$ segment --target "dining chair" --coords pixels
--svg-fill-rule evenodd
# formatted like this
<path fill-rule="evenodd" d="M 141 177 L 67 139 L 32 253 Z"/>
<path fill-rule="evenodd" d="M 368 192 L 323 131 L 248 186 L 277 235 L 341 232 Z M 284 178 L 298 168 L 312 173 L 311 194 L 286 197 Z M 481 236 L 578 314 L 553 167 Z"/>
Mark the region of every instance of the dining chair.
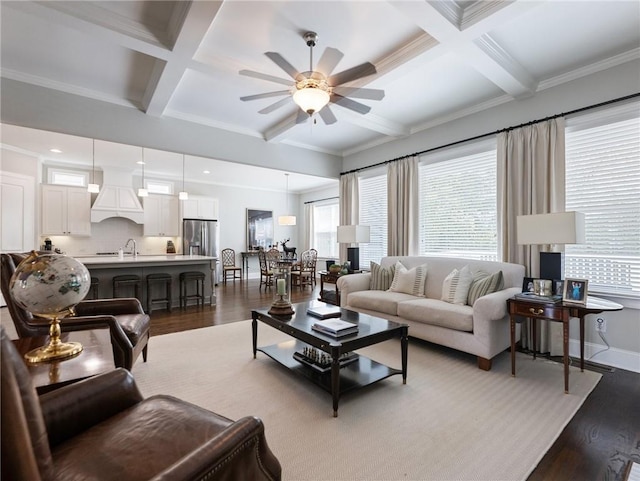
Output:
<path fill-rule="evenodd" d="M 226 284 L 227 280 L 229 274 L 231 274 L 231 280 L 240 279 L 242 283 L 242 268 L 235 265 L 236 258 L 236 254 L 234 249 L 228 248 L 224 248 L 221 252 L 223 275 L 223 283 Z"/>

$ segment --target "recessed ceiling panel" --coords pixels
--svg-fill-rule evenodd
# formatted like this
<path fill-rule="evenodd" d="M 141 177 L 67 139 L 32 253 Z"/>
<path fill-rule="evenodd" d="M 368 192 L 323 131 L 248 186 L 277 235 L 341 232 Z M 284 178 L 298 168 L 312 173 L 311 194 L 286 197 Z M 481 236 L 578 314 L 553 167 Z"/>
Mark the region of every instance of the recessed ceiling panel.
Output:
<path fill-rule="evenodd" d="M 562 1 L 544 2 L 538 7 L 490 32 L 490 36 L 538 80 L 543 80 L 636 48 L 640 47 L 640 1 Z"/>
<path fill-rule="evenodd" d="M 29 16 L 19 11 L 11 11 L 11 15 L 3 15 L 8 11 L 3 8 L 1 38 L 2 69 L 16 72 L 29 77 L 42 85 L 56 88 L 63 84 L 65 90 L 92 96 L 91 92 L 99 93 L 98 97 L 109 97 L 138 101 L 142 98 L 154 64 L 154 60 L 143 54 L 98 39 L 81 31 L 48 22 L 40 16 Z"/>
<path fill-rule="evenodd" d="M 391 85 L 387 85 L 385 101 L 371 110 L 390 120 L 408 125 L 420 124 L 438 117 L 467 107 L 504 94 L 498 87 L 465 63 L 456 54 L 447 54 L 414 70 L 411 75 L 397 79 Z M 371 86 L 377 85 L 373 82 Z"/>

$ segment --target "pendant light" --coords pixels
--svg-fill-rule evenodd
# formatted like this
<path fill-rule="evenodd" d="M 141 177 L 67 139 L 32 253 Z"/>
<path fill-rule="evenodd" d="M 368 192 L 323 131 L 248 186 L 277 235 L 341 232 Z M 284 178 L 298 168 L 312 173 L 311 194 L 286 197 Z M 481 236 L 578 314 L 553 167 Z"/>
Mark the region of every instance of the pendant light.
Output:
<path fill-rule="evenodd" d="M 144 149 L 142 146 L 142 159 L 141 163 L 142 167 L 142 187 L 138 189 L 138 196 L 141 197 L 146 197 L 148 196 L 148 192 L 146 188 L 145 187 L 145 183 L 144 178 L 145 180 L 144 171 L 145 167 L 144 154 Z"/>
<path fill-rule="evenodd" d="M 182 166 L 182 191 L 180 191 L 178 196 L 180 201 L 181 200 L 188 200 L 188 194 L 185 190 L 184 183 L 185 185 L 185 156 L 183 153 Z"/>
<path fill-rule="evenodd" d="M 278 224 L 288 226 L 296 226 L 296 217 L 292 215 L 278 216 Z M 285 172 L 286 180 L 286 212 L 290 211 L 289 210 L 288 205 L 289 200 L 288 193 L 288 182 L 289 174 Z"/>
<path fill-rule="evenodd" d="M 92 139 L 92 166 L 91 183 L 88 184 L 87 189 L 89 193 L 99 193 L 100 189 L 99 185 L 95 183 L 95 139 Z"/>

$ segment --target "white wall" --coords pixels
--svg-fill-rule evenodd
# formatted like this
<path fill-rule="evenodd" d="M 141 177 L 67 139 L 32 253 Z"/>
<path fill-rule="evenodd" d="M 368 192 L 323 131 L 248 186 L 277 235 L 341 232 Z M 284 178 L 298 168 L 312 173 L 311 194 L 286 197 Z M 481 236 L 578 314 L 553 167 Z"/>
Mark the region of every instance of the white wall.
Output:
<path fill-rule="evenodd" d="M 343 171 L 364 167 L 405 155 L 440 146 L 545 117 L 638 93 L 640 84 L 640 61 L 636 60 L 540 92 L 528 99 L 514 101 L 418 132 L 408 138 L 399 140 L 348 156 L 344 160 Z M 619 298 L 610 299 L 626 306 L 623 311 L 587 316 L 585 340 L 587 357 L 607 346 L 595 330 L 595 319 L 602 317 L 608 320 L 607 331 L 604 336 L 610 346 L 608 350 L 596 356 L 593 361 L 640 372 L 640 302 Z M 570 331 L 572 355 L 579 355 L 579 322 L 573 320 Z"/>

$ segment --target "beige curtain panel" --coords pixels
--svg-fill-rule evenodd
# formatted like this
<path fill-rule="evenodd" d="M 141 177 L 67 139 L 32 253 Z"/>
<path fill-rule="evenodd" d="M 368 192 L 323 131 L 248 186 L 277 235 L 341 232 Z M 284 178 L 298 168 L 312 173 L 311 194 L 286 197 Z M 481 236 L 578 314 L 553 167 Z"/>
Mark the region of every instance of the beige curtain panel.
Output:
<path fill-rule="evenodd" d="M 498 208 L 499 246 L 502 260 L 521 264 L 525 266 L 529 277 L 536 277 L 539 273 L 539 251 L 550 251 L 551 245 L 518 245 L 516 235 L 516 216 L 521 215 L 540 214 L 565 211 L 565 122 L 563 117 L 550 120 L 500 133 L 498 137 Z M 560 323 L 546 322 L 538 322 L 538 344 L 535 348 L 539 351 L 556 355 L 562 354 L 562 327 Z M 522 328 L 522 341 L 524 347 L 532 349 L 528 328 Z"/>
<path fill-rule="evenodd" d="M 389 163 L 387 174 L 388 220 L 388 244 L 387 255 L 392 256 L 417 255 L 419 251 L 418 233 L 419 227 L 419 205 L 418 158 L 414 156 Z"/>
<path fill-rule="evenodd" d="M 339 187 L 340 221 L 340 225 L 357 225 L 359 221 L 359 186 L 357 173 L 341 174 Z M 347 244 L 340 244 L 339 249 L 340 260 L 344 262 L 347 258 Z"/>

